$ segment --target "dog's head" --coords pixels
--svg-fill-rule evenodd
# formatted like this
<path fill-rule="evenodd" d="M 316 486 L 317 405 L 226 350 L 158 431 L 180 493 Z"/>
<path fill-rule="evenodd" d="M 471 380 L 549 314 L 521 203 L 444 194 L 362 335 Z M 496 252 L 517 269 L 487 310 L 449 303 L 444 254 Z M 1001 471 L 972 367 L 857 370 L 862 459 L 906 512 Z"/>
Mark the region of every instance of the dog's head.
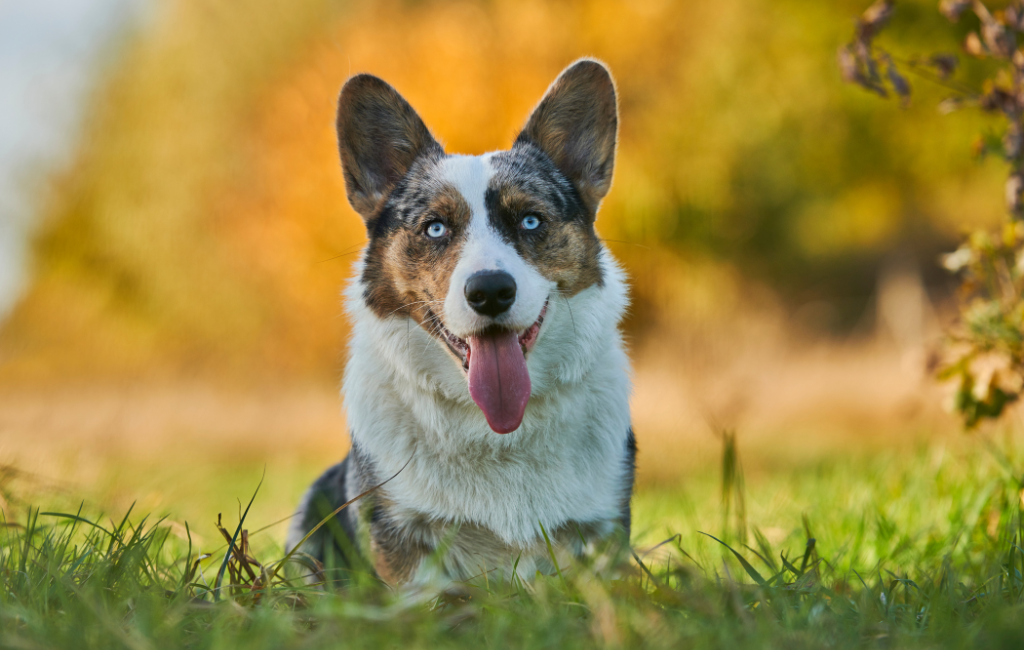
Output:
<path fill-rule="evenodd" d="M 614 84 L 608 70 L 599 61 L 581 60 L 567 68 L 550 87 L 509 150 L 477 156 L 447 155 L 412 108 L 389 84 L 369 74 L 350 78 L 341 92 L 337 122 L 340 153 L 349 200 L 365 221 L 369 236 L 361 280 L 366 305 L 381 318 L 404 317 L 412 319 L 448 351 L 467 376 L 469 393 L 495 432 L 508 433 L 519 427 L 532 389 L 526 359 L 538 340 L 551 300 L 571 297 L 602 281 L 601 246 L 594 229 L 596 212 L 611 183 L 616 144 L 617 110 Z"/>

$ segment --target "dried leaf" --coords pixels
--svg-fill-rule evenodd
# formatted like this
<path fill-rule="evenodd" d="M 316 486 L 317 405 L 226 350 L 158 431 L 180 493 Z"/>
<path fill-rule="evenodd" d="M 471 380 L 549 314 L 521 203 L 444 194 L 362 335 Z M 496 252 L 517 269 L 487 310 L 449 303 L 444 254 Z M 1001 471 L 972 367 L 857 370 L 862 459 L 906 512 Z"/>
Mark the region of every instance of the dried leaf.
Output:
<path fill-rule="evenodd" d="M 903 99 L 905 105 L 909 98 L 911 90 L 909 82 L 901 75 L 890 57 L 886 56 L 885 59 L 887 76 L 896 94 Z"/>
<path fill-rule="evenodd" d="M 857 59 L 851 48 L 847 45 L 839 48 L 837 55 L 838 63 L 842 77 L 847 82 L 863 85 L 863 79 Z"/>
<path fill-rule="evenodd" d="M 855 54 L 859 63 L 862 67 L 862 73 L 865 80 L 864 87 L 874 91 L 884 97 L 888 97 L 884 88 L 881 77 L 878 71 L 878 66 L 868 44 L 862 40 L 858 40 L 853 45 Z"/>
<path fill-rule="evenodd" d="M 1005 113 L 1011 115 L 1017 112 L 1017 104 L 1015 98 L 1010 92 L 1003 88 L 998 86 L 991 86 L 983 96 L 979 99 L 979 105 L 983 110 L 994 111 L 1000 111 Z"/>
<path fill-rule="evenodd" d="M 1006 26 L 1019 32 L 1024 30 L 1024 7 L 1018 4 L 1013 4 L 1004 10 L 1004 22 Z"/>
<path fill-rule="evenodd" d="M 991 399 L 993 389 L 998 389 L 1007 394 L 1011 394 L 1020 391 L 1019 375 L 1014 372 L 1012 359 L 1004 354 L 997 352 L 990 352 L 975 357 L 970 364 L 969 369 L 975 378 L 975 382 L 972 390 L 973 396 L 980 401 Z"/>
<path fill-rule="evenodd" d="M 974 11 L 981 22 L 981 37 L 990 54 L 1000 57 L 1010 57 L 1015 47 L 1015 40 L 1012 33 L 995 17 L 991 13 L 980 0 L 976 0 L 973 4 Z"/>
<path fill-rule="evenodd" d="M 994 17 L 981 0 L 972 0 L 972 5 L 974 12 L 982 23 L 982 24 L 991 23 L 995 21 Z"/>
<path fill-rule="evenodd" d="M 1024 204 L 1022 204 L 1022 193 L 1024 193 L 1024 175 L 1020 172 L 1015 172 L 1007 179 L 1005 187 L 1005 197 L 1008 211 L 1013 215 L 1019 217 L 1024 211 Z"/>
<path fill-rule="evenodd" d="M 957 22 L 963 12 L 967 10 L 972 5 L 971 0 L 941 0 L 939 8 L 940 12 L 948 19 L 952 22 Z"/>
<path fill-rule="evenodd" d="M 982 35 L 986 46 L 993 55 L 1001 57 L 1007 57 L 1011 56 L 1015 48 L 1015 39 L 1011 33 L 1003 26 L 997 23 L 987 24 L 982 26 Z"/>
<path fill-rule="evenodd" d="M 955 251 L 951 253 L 940 256 L 942 266 L 951 272 L 958 272 L 971 264 L 974 259 L 974 253 L 969 245 L 963 245 Z"/>
<path fill-rule="evenodd" d="M 969 54 L 976 57 L 983 57 L 987 55 L 985 48 L 980 38 L 976 32 L 970 32 L 967 36 L 964 43 L 964 50 Z"/>
<path fill-rule="evenodd" d="M 1024 134 L 1019 123 L 1013 122 L 1008 129 L 1003 139 L 1003 147 L 1005 156 L 1011 160 L 1016 159 L 1020 156 L 1022 148 L 1022 144 L 1024 144 Z"/>
<path fill-rule="evenodd" d="M 855 42 L 839 48 L 837 58 L 841 74 L 845 81 L 856 84 L 883 97 L 887 97 L 887 93 L 882 85 L 877 73 L 877 67 L 868 48 L 861 42 Z"/>
<path fill-rule="evenodd" d="M 961 107 L 963 100 L 959 97 L 949 97 L 941 101 L 938 106 L 939 113 L 944 115 L 949 114 L 957 110 Z"/>
<path fill-rule="evenodd" d="M 946 79 L 954 73 L 958 65 L 958 60 L 955 55 L 947 53 L 939 53 L 931 56 L 928 61 L 928 64 L 935 69 L 937 73 L 942 79 Z"/>
<path fill-rule="evenodd" d="M 894 0 L 876 0 L 862 15 L 858 22 L 858 36 L 862 41 L 870 42 L 887 23 L 893 12 Z"/>

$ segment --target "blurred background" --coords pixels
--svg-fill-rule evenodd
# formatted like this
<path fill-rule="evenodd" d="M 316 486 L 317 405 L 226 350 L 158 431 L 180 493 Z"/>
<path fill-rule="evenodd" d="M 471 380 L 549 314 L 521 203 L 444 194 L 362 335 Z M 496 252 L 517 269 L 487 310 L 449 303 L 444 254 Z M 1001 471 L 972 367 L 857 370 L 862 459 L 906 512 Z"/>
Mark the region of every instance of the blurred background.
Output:
<path fill-rule="evenodd" d="M 718 454 L 720 430 L 736 429 L 751 471 L 811 463 L 827 454 L 867 452 L 957 433 L 926 363 L 952 311 L 954 282 L 938 265 L 938 254 L 955 249 L 966 231 L 1002 220 L 1002 164 L 972 157 L 971 142 L 990 128 L 983 115 L 938 113 L 945 89 L 914 77 L 914 102 L 904 107 L 842 84 L 835 58 L 866 1 L 730 0 L 541 1 L 321 0 L 6 0 L 0 10 L 0 462 L 54 490 L 82 491 L 117 508 L 134 502 L 204 519 L 250 494 L 265 467 L 264 513 L 283 516 L 319 470 L 343 456 L 348 442 L 338 390 L 348 328 L 339 295 L 365 237 L 362 223 L 346 202 L 333 129 L 336 94 L 347 77 L 364 70 L 385 78 L 403 93 L 450 152 L 477 153 L 508 147 L 535 102 L 562 68 L 581 55 L 596 56 L 610 64 L 620 92 L 621 132 L 614 185 L 598 216 L 598 231 L 632 277 L 633 306 L 625 326 L 636 367 L 634 417 L 641 448 L 640 489 L 676 486 Z M 958 50 L 958 37 L 929 1 L 906 1 L 880 43 L 903 55 Z"/>

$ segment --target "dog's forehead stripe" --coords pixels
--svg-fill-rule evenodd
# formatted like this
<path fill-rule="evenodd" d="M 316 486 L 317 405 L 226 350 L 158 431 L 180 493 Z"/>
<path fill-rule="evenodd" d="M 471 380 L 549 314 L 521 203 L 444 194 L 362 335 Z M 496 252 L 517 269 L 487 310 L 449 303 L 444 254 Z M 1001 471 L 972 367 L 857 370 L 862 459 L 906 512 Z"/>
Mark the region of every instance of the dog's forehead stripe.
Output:
<path fill-rule="evenodd" d="M 486 154 L 482 156 L 452 155 L 442 160 L 439 166 L 442 179 L 457 189 L 469 205 L 474 216 L 485 216 L 487 212 L 484 200 L 486 192 L 494 172 L 493 168 L 490 163 L 491 154 Z"/>

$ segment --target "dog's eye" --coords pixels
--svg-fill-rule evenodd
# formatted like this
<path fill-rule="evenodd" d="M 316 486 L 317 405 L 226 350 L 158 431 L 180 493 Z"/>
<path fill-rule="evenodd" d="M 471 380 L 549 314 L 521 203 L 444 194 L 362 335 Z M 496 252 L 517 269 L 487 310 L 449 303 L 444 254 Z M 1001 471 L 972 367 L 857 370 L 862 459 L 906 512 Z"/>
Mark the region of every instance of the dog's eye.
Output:
<path fill-rule="evenodd" d="M 447 232 L 447 227 L 441 221 L 434 221 L 427 226 L 426 233 L 430 238 L 437 239 L 443 237 Z"/>
<path fill-rule="evenodd" d="M 521 223 L 521 227 L 525 230 L 535 230 L 540 226 L 541 222 L 540 218 L 536 215 L 530 214 L 522 219 Z"/>

